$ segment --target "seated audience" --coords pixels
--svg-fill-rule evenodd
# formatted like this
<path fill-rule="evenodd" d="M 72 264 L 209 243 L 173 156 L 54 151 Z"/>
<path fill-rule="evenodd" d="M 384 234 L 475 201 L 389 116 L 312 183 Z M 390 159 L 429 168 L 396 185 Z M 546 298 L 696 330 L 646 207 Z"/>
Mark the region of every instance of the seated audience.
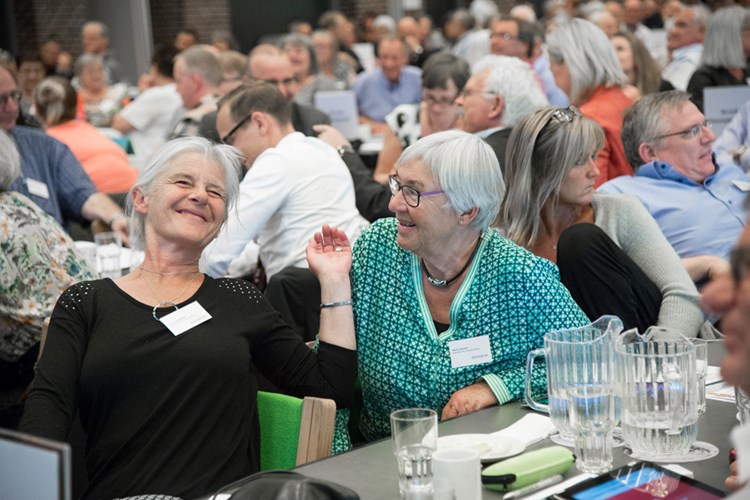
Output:
<path fill-rule="evenodd" d="M 81 34 L 83 53 L 89 55 L 99 56 L 101 58 L 105 74 L 107 84 L 112 85 L 121 81 L 121 67 L 119 62 L 115 59 L 113 51 L 109 48 L 109 29 L 105 24 L 97 21 L 90 21 L 84 24 Z"/>
<path fill-rule="evenodd" d="M 71 54 L 63 49 L 62 45 L 55 36 L 50 36 L 41 43 L 39 50 L 45 69 L 45 76 L 62 76 L 70 79 L 73 75 L 73 62 Z"/>
<path fill-rule="evenodd" d="M 19 96 L 15 81 L 9 71 L 0 66 L 0 129 L 9 133 L 17 145 L 21 158 L 22 176 L 12 183 L 10 189 L 27 196 L 64 227 L 68 220 L 79 222 L 101 220 L 123 236 L 123 241 L 127 241 L 127 223 L 119 206 L 105 194 L 97 191 L 92 182 L 68 147 L 40 131 L 16 124 L 19 114 Z"/>
<path fill-rule="evenodd" d="M 100 56 L 88 54 L 83 54 L 77 59 L 74 69 L 78 85 L 78 108 L 77 117 L 88 122 L 95 127 L 110 127 L 114 116 L 118 112 L 129 102 L 127 95 L 128 88 L 126 84 L 118 83 L 109 86 L 106 81 L 103 63 Z"/>
<path fill-rule="evenodd" d="M 182 99 L 182 104 L 186 112 L 174 127 L 169 137 L 173 138 L 183 136 L 195 136 L 199 134 L 202 119 L 209 113 L 216 111 L 222 74 L 218 59 L 213 53 L 206 48 L 197 45 L 182 52 L 174 59 L 173 74 L 177 89 Z"/>
<path fill-rule="evenodd" d="M 671 27 L 667 31 L 667 47 L 671 54 L 671 59 L 662 72 L 662 78 L 667 81 L 677 90 L 685 90 L 692 75 L 699 66 L 703 50 L 703 44 L 707 23 L 711 12 L 701 3 L 683 8 L 676 15 Z"/>
<path fill-rule="evenodd" d="M 502 224 L 511 240 L 558 265 L 562 282 L 578 304 L 592 321 L 606 314 L 618 315 L 627 330 L 636 327 L 642 332 L 653 325 L 674 329 L 687 336 L 696 336 L 703 321 L 698 293 L 680 260 L 650 216 L 637 199 L 627 196 L 596 193 L 593 185 L 598 173 L 595 159 L 604 142 L 604 133 L 596 123 L 571 109 L 546 108 L 531 113 L 514 128 L 508 146 L 505 169 L 507 192 L 502 214 Z"/>
<path fill-rule="evenodd" d="M 221 70 L 221 82 L 219 86 L 219 93 L 224 96 L 241 84 L 246 73 L 248 64 L 248 58 L 240 52 L 229 50 L 218 54 L 218 59 Z"/>
<path fill-rule="evenodd" d="M 307 252 L 311 268 L 320 279 L 323 301 L 334 304 L 321 310 L 320 349 L 315 353 L 281 320 L 251 283 L 229 279 L 213 279 L 198 272 L 198 259 L 205 245 L 217 235 L 238 194 L 239 154 L 235 149 L 193 137 L 173 140 L 158 150 L 144 169 L 129 196 L 133 246 L 145 252 L 144 262 L 134 271 L 114 281 L 107 279 L 77 283 L 64 292 L 54 309 L 47 340 L 26 405 L 20 427 L 24 432 L 64 441 L 74 415 L 79 412 L 87 436 L 86 461 L 89 480 L 83 498 L 128 497 L 138 495 L 167 495 L 190 498 L 211 494 L 223 486 L 259 470 L 255 368 L 287 392 L 301 398 L 307 395 L 334 399 L 339 407 L 349 406 L 357 368 L 348 272 L 351 260 L 351 248 L 344 233 L 327 226 L 310 241 Z M 200 320 L 192 321 L 185 332 L 172 320 L 190 306 L 208 313 Z"/>
<path fill-rule="evenodd" d="M 627 81 L 614 49 L 604 33 L 597 27 L 588 21 L 580 19 L 573 19 L 556 28 L 547 38 L 551 68 L 557 84 L 569 96 L 571 104 L 578 106 L 583 114 L 597 122 L 605 132 L 605 146 L 600 150 L 596 161 L 599 174 L 595 182 L 596 187 L 610 179 L 625 175 L 629 176 L 634 173 L 627 161 L 620 136 L 623 111 L 632 104 L 632 100 L 625 95 L 622 89 Z"/>
<path fill-rule="evenodd" d="M 384 117 L 400 104 L 418 104 L 421 100 L 421 70 L 412 66 L 408 66 L 408 48 L 403 40 L 395 36 L 386 36 L 379 42 L 377 55 L 379 66 L 358 76 L 352 86 L 357 98 L 357 104 L 361 121 L 372 126 L 373 133 L 384 133 L 387 127 Z"/>
<path fill-rule="evenodd" d="M 623 125 L 623 141 L 628 158 L 636 172 L 634 177 L 623 177 L 610 181 L 599 188 L 600 192 L 629 194 L 638 198 L 657 223 L 666 238 L 681 258 L 705 256 L 727 260 L 732 246 L 745 225 L 748 216 L 742 206 L 745 195 L 742 183 L 747 183 L 747 177 L 741 169 L 730 162 L 717 163 L 712 151 L 712 144 L 715 138 L 701 112 L 690 100 L 690 95 L 680 91 L 671 91 L 644 96 L 626 113 Z M 713 273 L 713 264 L 707 268 L 699 262 L 685 264 L 695 281 Z"/>
<path fill-rule="evenodd" d="M 222 52 L 232 50 L 237 50 L 238 46 L 237 42 L 232 32 L 227 30 L 216 30 L 211 33 L 210 38 L 210 46 L 218 52 Z"/>
<path fill-rule="evenodd" d="M 436 132 L 462 127 L 461 110 L 456 101 L 470 75 L 470 69 L 465 61 L 449 52 L 445 51 L 433 55 L 423 67 L 422 80 L 422 102 L 418 104 L 401 104 L 384 118 L 388 127 L 385 133 L 383 148 L 378 155 L 378 159 L 374 174 L 375 179 L 383 184 L 387 184 L 389 176 L 395 167 L 395 163 L 403 150 L 421 137 Z"/>
<path fill-rule="evenodd" d="M 410 54 L 409 59 L 409 64 L 417 67 L 422 68 L 428 59 L 439 50 L 435 49 L 429 49 L 425 47 L 424 33 L 416 18 L 410 15 L 405 15 L 397 22 L 397 33 L 408 45 Z"/>
<path fill-rule="evenodd" d="M 25 114 L 35 114 L 33 109 L 34 103 L 34 90 L 39 83 L 45 76 L 45 69 L 42 60 L 38 53 L 26 53 L 20 55 L 16 61 L 18 68 L 18 81 L 19 87 L 23 94 L 20 102 L 21 108 L 21 112 Z"/>
<path fill-rule="evenodd" d="M 662 83 L 658 66 L 640 39 L 628 32 L 617 32 L 610 39 L 619 59 L 622 68 L 628 80 L 628 85 L 623 86 L 623 91 L 631 100 L 636 101 L 645 95 L 663 90 L 671 90 L 671 85 Z"/>
<path fill-rule="evenodd" d="M 145 164 L 152 153 L 166 141 L 167 137 L 184 112 L 181 96 L 177 91 L 173 75 L 174 59 L 178 52 L 176 48 L 165 45 L 156 49 L 152 58 L 149 75 L 150 87 L 141 92 L 134 100 L 113 117 L 112 128 L 129 137 L 135 154 L 135 164 L 139 167 Z"/>
<path fill-rule="evenodd" d="M 49 77 L 41 82 L 35 91 L 35 104 L 47 134 L 68 146 L 92 181 L 99 192 L 111 194 L 128 192 L 137 178 L 138 171 L 130 165 L 127 155 L 123 149 L 88 123 L 76 120 L 76 94 L 69 81 L 60 77 Z"/>
<path fill-rule="evenodd" d="M 469 11 L 463 8 L 459 8 L 446 14 L 446 19 L 443 26 L 443 32 L 447 40 L 451 44 L 449 50 L 458 56 L 463 58 L 472 66 L 482 58 L 490 53 L 490 48 L 489 31 L 477 23 L 474 17 Z"/>
<path fill-rule="evenodd" d="M 397 164 L 397 174 L 391 178 L 391 208 L 397 217 L 379 220 L 364 231 L 356 243 L 351 274 L 358 352 L 359 376 L 364 401 L 359 426 L 367 441 L 390 435 L 389 414 L 399 408 L 419 407 L 436 409 L 443 420 L 523 397 L 526 356 L 529 350 L 543 345 L 543 335 L 550 330 L 583 326 L 589 321 L 560 282 L 557 267 L 505 239 L 491 225 L 498 213 L 505 189 L 497 158 L 490 147 L 479 138 L 461 131 L 446 131 L 427 136 L 405 150 Z M 449 353 L 454 342 L 481 345 L 475 359 L 463 367 Z M 544 376 L 531 381 L 534 393 L 546 391 Z M 339 439 L 335 446 L 345 446 Z"/>
<path fill-rule="evenodd" d="M 318 65 L 319 77 L 328 79 L 334 82 L 334 86 L 338 89 L 345 89 L 349 87 L 353 80 L 354 76 L 354 71 L 351 66 L 340 57 L 339 57 L 338 42 L 331 32 L 326 30 L 317 30 L 312 33 L 311 37 L 315 52 Z"/>
<path fill-rule="evenodd" d="M 725 162 L 727 157 L 746 172 L 750 171 L 750 99 L 740 107 L 730 122 L 724 129 L 713 145 L 714 150 L 718 157 L 720 162 Z"/>
<path fill-rule="evenodd" d="M 44 320 L 49 316 L 58 297 L 67 287 L 81 279 L 91 279 L 92 275 L 84 259 L 76 249 L 74 243 L 57 222 L 24 195 L 10 190 L 10 185 L 21 175 L 19 154 L 13 142 L 6 132 L 0 130 L 0 245 L 3 250 L 0 254 L 0 360 L 0 427 L 16 428 L 20 414 L 19 397 L 31 382 Z"/>
<path fill-rule="evenodd" d="M 336 151 L 318 139 L 295 132 L 292 126 L 290 104 L 277 88 L 263 81 L 234 89 L 221 103 L 217 118 L 217 126 L 222 142 L 235 146 L 243 153 L 245 166 L 248 170 L 241 184 L 237 209 L 229 215 L 226 227 L 206 249 L 203 255 L 203 268 L 212 276 L 224 276 L 233 260 L 239 256 L 248 243 L 258 238 L 261 259 L 268 279 L 289 266 L 306 268 L 305 247 L 317 228 L 325 221 L 333 223 L 354 240 L 367 222 L 356 210 L 352 179 Z"/>
<path fill-rule="evenodd" d="M 176 33 L 174 41 L 174 47 L 180 52 L 181 52 L 199 43 L 199 37 L 196 31 L 192 29 L 188 28 L 182 28 Z"/>
<path fill-rule="evenodd" d="M 319 70 L 314 47 L 309 37 L 295 34 L 285 35 L 281 42 L 281 47 L 291 62 L 297 86 L 294 98 L 295 102 L 309 106 L 315 106 L 314 97 L 316 92 L 335 90 L 336 86 L 331 80 L 322 78 L 318 75 Z"/>
<path fill-rule="evenodd" d="M 720 8 L 709 17 L 706 29 L 700 67 L 695 71 L 688 82 L 687 89 L 691 96 L 691 101 L 697 106 L 700 111 L 704 111 L 704 89 L 710 87 L 747 85 L 747 79 L 750 75 L 747 70 L 747 60 L 750 55 L 750 43 L 745 41 L 750 30 L 750 11 L 741 6 Z"/>
<path fill-rule="evenodd" d="M 318 19 L 318 28 L 331 32 L 338 42 L 339 50 L 339 56 L 348 62 L 352 68 L 355 74 L 363 71 L 364 69 L 359 58 L 352 48 L 356 40 L 356 36 L 354 24 L 342 13 L 339 11 L 330 10 L 323 13 Z"/>

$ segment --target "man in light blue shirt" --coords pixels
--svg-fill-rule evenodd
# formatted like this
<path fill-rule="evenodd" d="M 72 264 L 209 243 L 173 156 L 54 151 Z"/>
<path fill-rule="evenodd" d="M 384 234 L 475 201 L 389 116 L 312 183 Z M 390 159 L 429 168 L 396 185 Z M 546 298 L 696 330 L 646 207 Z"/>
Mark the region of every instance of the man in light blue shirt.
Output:
<path fill-rule="evenodd" d="M 681 91 L 671 91 L 644 96 L 625 114 L 621 138 L 629 161 L 636 170 L 635 176 L 616 178 L 599 187 L 600 192 L 629 194 L 638 198 L 654 218 L 667 239 L 681 258 L 701 256 L 715 256 L 728 259 L 731 248 L 744 227 L 747 217 L 743 204 L 750 181 L 743 171 L 731 162 L 717 163 L 712 147 L 715 136 L 708 127 L 703 114 L 689 101 L 690 95 Z"/>
<path fill-rule="evenodd" d="M 386 36 L 378 44 L 378 67 L 358 76 L 353 85 L 353 89 L 356 95 L 358 108 L 361 120 L 372 125 L 374 133 L 380 133 L 385 131 L 385 116 L 400 104 L 418 104 L 421 100 L 421 69 L 407 65 L 409 55 L 407 47 L 403 40 L 395 36 Z"/>

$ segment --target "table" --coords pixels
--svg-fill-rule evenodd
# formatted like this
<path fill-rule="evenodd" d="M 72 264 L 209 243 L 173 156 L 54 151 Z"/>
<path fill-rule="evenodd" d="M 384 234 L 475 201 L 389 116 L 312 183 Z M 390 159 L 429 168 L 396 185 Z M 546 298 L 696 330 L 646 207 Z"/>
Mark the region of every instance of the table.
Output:
<path fill-rule="evenodd" d="M 399 499 L 397 466 L 390 439 L 384 439 L 341 454 L 298 467 L 296 471 L 308 476 L 328 480 L 349 487 L 358 493 L 363 500 Z M 719 448 L 719 455 L 708 460 L 679 464 L 693 472 L 696 479 L 727 492 L 723 482 L 728 473 L 728 457 L 730 449 L 729 432 L 737 424 L 735 404 L 708 399 L 706 414 L 700 419 L 698 440 L 711 443 Z M 478 412 L 440 423 L 438 432 L 440 436 L 464 433 L 490 433 L 509 426 L 532 410 L 516 402 L 487 408 Z M 614 448 L 614 468 L 624 465 L 633 460 L 624 453 L 622 448 Z M 709 364 L 717 365 L 722 355 L 723 345 L 709 346 Z M 483 499 L 502 499 L 502 494 L 483 488 Z M 548 439 L 526 448 L 530 450 L 552 445 Z M 581 474 L 574 465 L 564 477 L 568 478 Z"/>

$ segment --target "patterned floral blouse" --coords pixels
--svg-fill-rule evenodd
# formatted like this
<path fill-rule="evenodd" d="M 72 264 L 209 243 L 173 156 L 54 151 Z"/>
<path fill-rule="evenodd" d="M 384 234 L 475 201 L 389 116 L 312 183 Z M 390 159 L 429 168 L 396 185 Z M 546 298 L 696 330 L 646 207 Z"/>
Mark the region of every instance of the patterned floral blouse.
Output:
<path fill-rule="evenodd" d="M 50 315 L 59 295 L 70 285 L 81 280 L 88 280 L 94 277 L 71 239 L 58 223 L 24 195 L 14 192 L 0 193 L 0 359 L 9 362 L 17 361 L 31 347 L 39 341 L 43 320 Z"/>
<path fill-rule="evenodd" d="M 432 408 L 440 413 L 452 394 L 462 388 L 482 380 L 486 381 L 500 404 L 522 398 L 525 378 L 525 364 L 528 351 L 543 346 L 543 335 L 549 331 L 586 325 L 589 321 L 560 282 L 557 267 L 547 260 L 538 257 L 500 236 L 494 228 L 485 231 L 474 259 L 451 305 L 449 329 L 438 335 L 424 296 L 419 260 L 416 255 L 400 248 L 397 243 L 397 221 L 393 218 L 379 220 L 364 231 L 355 245 L 351 275 L 358 351 L 359 380 L 362 388 L 363 404 L 359 427 L 367 441 L 390 435 L 389 416 L 393 410 L 412 407 Z M 453 368 L 449 348 L 450 342 L 481 336 L 488 336 L 492 360 L 484 363 Z M 345 419 L 339 416 L 334 451 L 346 449 Z M 533 383 L 535 393 L 547 392 L 544 370 L 535 370 L 540 375 Z"/>

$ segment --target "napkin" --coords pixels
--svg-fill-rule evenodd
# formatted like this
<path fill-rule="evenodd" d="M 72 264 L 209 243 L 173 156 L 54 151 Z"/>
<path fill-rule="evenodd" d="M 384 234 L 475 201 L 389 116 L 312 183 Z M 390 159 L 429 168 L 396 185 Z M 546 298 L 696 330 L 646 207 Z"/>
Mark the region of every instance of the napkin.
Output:
<path fill-rule="evenodd" d="M 491 434 L 491 436 L 500 436 L 513 438 L 522 442 L 527 446 L 534 444 L 547 438 L 550 434 L 556 430 L 555 426 L 547 416 L 532 413 L 526 415 L 522 418 L 510 426 Z"/>

